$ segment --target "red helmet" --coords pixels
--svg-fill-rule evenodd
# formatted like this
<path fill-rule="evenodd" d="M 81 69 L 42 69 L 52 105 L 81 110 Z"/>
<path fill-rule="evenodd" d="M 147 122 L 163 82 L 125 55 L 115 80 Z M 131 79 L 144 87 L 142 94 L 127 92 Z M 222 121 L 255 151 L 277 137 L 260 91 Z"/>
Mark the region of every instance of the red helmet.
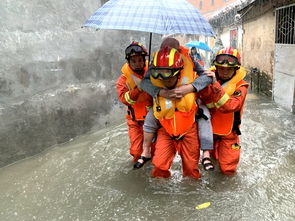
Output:
<path fill-rule="evenodd" d="M 140 55 L 147 56 L 148 54 L 148 53 L 145 47 L 139 42 L 133 41 L 125 50 L 125 57 L 128 61 L 130 57 L 136 55 Z"/>
<path fill-rule="evenodd" d="M 184 63 L 181 57 L 181 54 L 174 48 L 169 47 L 165 47 L 154 54 L 153 62 L 153 66 L 156 67 L 172 69 L 180 69 L 183 67 Z"/>
<path fill-rule="evenodd" d="M 178 74 L 183 67 L 184 63 L 181 57 L 181 54 L 174 48 L 169 47 L 165 47 L 155 53 L 153 59 L 152 76 L 155 78 L 160 78 L 164 79 L 172 77 Z"/>
<path fill-rule="evenodd" d="M 221 50 L 219 50 L 214 61 L 214 65 L 225 67 L 237 67 L 241 65 L 241 58 L 240 54 L 237 49 L 236 49 L 232 47 L 228 47 Z"/>

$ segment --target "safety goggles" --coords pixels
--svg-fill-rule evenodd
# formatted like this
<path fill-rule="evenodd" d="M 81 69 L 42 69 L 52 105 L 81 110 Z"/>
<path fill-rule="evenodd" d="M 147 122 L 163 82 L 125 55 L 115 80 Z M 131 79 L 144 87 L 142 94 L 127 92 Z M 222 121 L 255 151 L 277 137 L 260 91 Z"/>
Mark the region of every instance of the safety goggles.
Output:
<path fill-rule="evenodd" d="M 222 65 L 227 63 L 230 66 L 234 66 L 239 65 L 238 59 L 236 57 L 228 55 L 217 55 L 215 61 L 217 65 Z"/>
<path fill-rule="evenodd" d="M 143 51 L 142 47 L 141 47 L 137 45 L 133 45 L 131 46 L 126 48 L 125 53 L 127 55 L 131 56 L 138 53 L 145 54 L 147 53 L 144 51 Z"/>
<path fill-rule="evenodd" d="M 151 74 L 153 78 L 158 79 L 158 78 L 161 79 L 167 79 L 175 76 L 179 73 L 181 69 L 174 69 L 163 67 L 165 68 L 156 67 L 158 68 L 152 68 L 151 70 Z"/>

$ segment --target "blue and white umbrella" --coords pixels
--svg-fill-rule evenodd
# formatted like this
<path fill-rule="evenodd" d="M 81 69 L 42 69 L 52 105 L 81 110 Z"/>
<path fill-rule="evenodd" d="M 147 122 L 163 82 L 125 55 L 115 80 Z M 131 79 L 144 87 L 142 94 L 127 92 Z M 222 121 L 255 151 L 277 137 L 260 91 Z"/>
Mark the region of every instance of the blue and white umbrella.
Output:
<path fill-rule="evenodd" d="M 189 47 L 193 47 L 207 51 L 212 51 L 208 45 L 206 43 L 197 41 L 192 41 L 188 43 L 185 43 L 185 45 Z"/>
<path fill-rule="evenodd" d="M 87 26 L 94 27 L 98 29 L 108 29 L 131 30 L 162 34 L 191 34 L 209 36 L 215 36 L 211 26 L 198 10 L 192 5 L 185 0 L 110 0 L 101 7 L 87 20 L 83 26 Z"/>

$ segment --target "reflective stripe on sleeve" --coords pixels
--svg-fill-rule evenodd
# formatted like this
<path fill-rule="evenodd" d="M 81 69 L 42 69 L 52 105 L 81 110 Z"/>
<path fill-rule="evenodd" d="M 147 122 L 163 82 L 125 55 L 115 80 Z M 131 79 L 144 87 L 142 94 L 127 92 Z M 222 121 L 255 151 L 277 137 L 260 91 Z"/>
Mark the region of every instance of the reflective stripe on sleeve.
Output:
<path fill-rule="evenodd" d="M 131 105 L 135 104 L 135 101 L 132 100 L 129 95 L 129 91 L 125 93 L 124 97 L 127 103 L 131 104 Z"/>
<path fill-rule="evenodd" d="M 224 105 L 229 98 L 230 98 L 228 94 L 226 92 L 219 100 L 219 101 L 215 103 L 215 107 L 218 108 L 219 108 Z"/>

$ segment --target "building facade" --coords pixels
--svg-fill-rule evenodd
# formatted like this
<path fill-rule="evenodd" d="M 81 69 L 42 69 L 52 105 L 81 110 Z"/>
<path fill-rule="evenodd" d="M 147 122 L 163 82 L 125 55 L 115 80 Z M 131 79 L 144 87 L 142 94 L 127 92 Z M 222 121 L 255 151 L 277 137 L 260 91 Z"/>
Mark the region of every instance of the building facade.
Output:
<path fill-rule="evenodd" d="M 295 58 L 295 0 L 246 0 L 234 7 L 227 7 L 228 10 L 221 10 L 223 11 L 208 18 L 210 23 L 213 27 L 217 37 L 221 39 L 224 46 L 232 46 L 238 48 L 242 55 L 242 64 L 248 71 L 248 79 L 251 84 L 251 89 L 272 97 L 274 101 L 282 107 L 294 113 L 295 113 L 295 70 L 293 65 Z"/>
<path fill-rule="evenodd" d="M 209 16 L 216 11 L 229 5 L 230 4 L 235 2 L 239 0 L 188 0 L 188 2 L 189 2 L 197 8 L 205 17 Z"/>

